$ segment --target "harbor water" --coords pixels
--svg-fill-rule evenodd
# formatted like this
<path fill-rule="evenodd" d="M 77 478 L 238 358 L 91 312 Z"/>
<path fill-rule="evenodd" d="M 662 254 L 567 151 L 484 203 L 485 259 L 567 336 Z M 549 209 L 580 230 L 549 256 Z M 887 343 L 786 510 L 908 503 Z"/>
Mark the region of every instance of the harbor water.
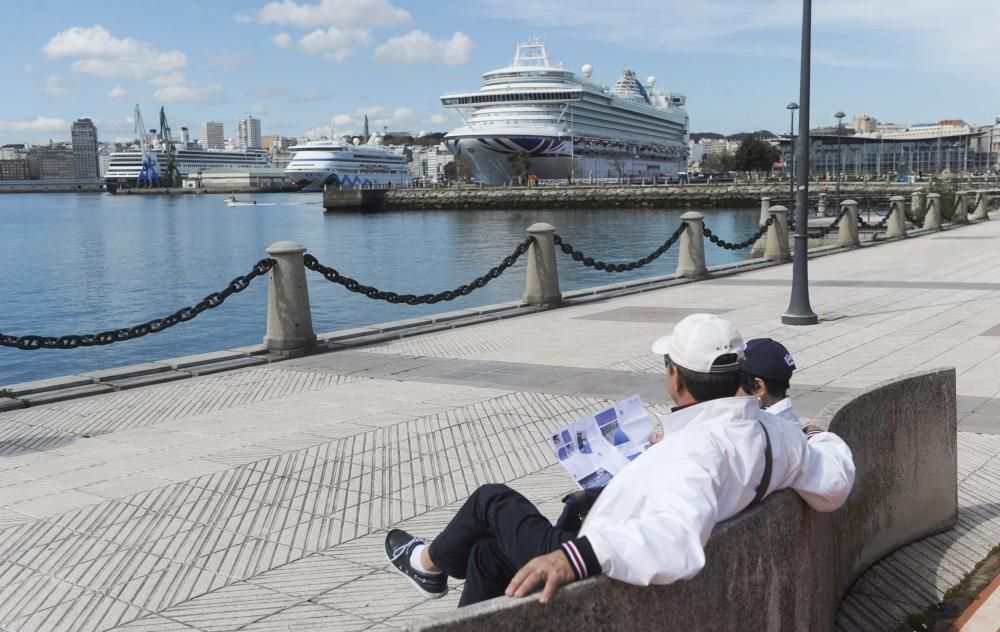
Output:
<path fill-rule="evenodd" d="M 551 223 L 564 239 L 589 256 L 609 262 L 625 262 L 642 257 L 658 247 L 677 228 L 682 210 L 634 209 L 521 211 L 410 211 L 324 214 L 320 194 L 258 195 L 254 206 L 227 206 L 222 195 L 134 196 L 99 194 L 0 194 L 0 290 L 0 333 L 17 336 L 84 334 L 131 326 L 168 315 L 224 288 L 232 278 L 248 273 L 269 244 L 283 240 L 299 241 L 323 264 L 378 289 L 418 294 L 452 289 L 491 269 L 527 237 L 526 227 L 538 221 Z M 0 347 L 0 387 L 15 383 L 260 343 L 265 332 L 267 280 L 260 277 L 245 291 L 188 322 L 146 337 L 101 347 L 29 351 Z M 366 298 L 307 271 L 315 329 L 318 333 L 439 312 L 520 299 L 524 289 L 524 258 L 483 289 L 453 301 L 421 306 L 394 305 Z M 557 253 L 562 291 L 674 272 L 677 260 L 676 245 L 652 264 L 631 272 L 614 274 L 587 268 L 561 253 Z M 758 209 L 705 209 L 706 224 L 725 240 L 741 241 L 757 230 Z M 708 266 L 744 259 L 746 251 L 727 251 L 705 243 Z"/>

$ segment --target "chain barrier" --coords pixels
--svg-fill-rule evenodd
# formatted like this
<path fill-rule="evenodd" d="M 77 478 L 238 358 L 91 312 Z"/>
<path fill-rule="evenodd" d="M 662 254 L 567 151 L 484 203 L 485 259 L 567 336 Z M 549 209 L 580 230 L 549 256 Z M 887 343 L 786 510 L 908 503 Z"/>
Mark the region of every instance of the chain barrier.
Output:
<path fill-rule="evenodd" d="M 517 246 L 512 254 L 504 258 L 500 264 L 492 268 L 485 274 L 466 284 L 452 290 L 420 295 L 395 293 L 364 285 L 352 278 L 344 276 L 334 269 L 323 265 L 313 256 L 308 254 L 304 256 L 305 267 L 321 274 L 329 281 L 343 286 L 350 291 L 364 295 L 373 300 L 380 300 L 395 304 L 404 303 L 408 305 L 434 304 L 443 301 L 450 301 L 484 287 L 516 263 L 520 256 L 527 252 L 535 237 L 529 237 Z"/>
<path fill-rule="evenodd" d="M 859 214 L 858 217 L 858 223 L 860 227 L 872 229 L 879 229 L 884 228 L 887 224 L 896 207 L 891 205 L 889 211 L 877 222 L 873 224 L 869 223 Z"/>
<path fill-rule="evenodd" d="M 830 225 L 820 228 L 817 234 L 812 236 L 814 238 L 825 238 L 832 232 L 838 228 L 840 222 L 847 214 L 847 207 L 842 205 L 841 211 Z M 860 215 L 858 215 L 859 223 L 861 220 Z"/>
<path fill-rule="evenodd" d="M 266 258 L 257 262 L 248 274 L 233 279 L 223 290 L 209 294 L 194 306 L 185 307 L 162 319 L 155 319 L 132 327 L 106 331 L 95 334 L 69 335 L 56 337 L 31 335 L 15 336 L 0 334 L 0 346 L 10 347 L 25 350 L 48 349 L 74 349 L 80 347 L 100 346 L 133 339 L 162 331 L 179 323 L 191 320 L 206 310 L 220 306 L 229 296 L 245 290 L 256 277 L 266 274 L 275 264 L 275 260 Z"/>
<path fill-rule="evenodd" d="M 748 247 L 754 244 L 766 234 L 769 228 L 776 220 L 776 216 L 772 213 L 764 224 L 760 226 L 757 232 L 752 236 L 742 242 L 728 242 L 720 238 L 716 235 L 706 226 L 703 227 L 704 236 L 713 244 L 721 248 L 729 250 L 740 250 Z"/>
<path fill-rule="evenodd" d="M 634 261 L 626 263 L 611 263 L 595 260 L 579 251 L 557 234 L 552 235 L 555 245 L 559 246 L 563 253 L 571 255 L 574 261 L 580 262 L 586 266 L 611 273 L 629 271 L 645 266 L 658 258 L 677 242 L 681 235 L 687 228 L 687 223 L 682 221 L 680 225 L 666 241 L 649 255 Z"/>

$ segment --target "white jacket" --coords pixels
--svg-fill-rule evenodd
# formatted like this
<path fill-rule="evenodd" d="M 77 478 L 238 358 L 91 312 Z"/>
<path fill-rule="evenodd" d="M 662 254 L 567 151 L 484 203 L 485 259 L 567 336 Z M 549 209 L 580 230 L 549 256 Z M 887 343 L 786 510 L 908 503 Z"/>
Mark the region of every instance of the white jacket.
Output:
<path fill-rule="evenodd" d="M 810 506 L 819 511 L 833 511 L 844 503 L 853 485 L 855 472 L 850 449 L 840 438 L 828 432 L 814 433 L 807 438 L 797 423 L 760 410 L 753 397 L 734 397 L 700 403 L 662 417 L 663 439 L 622 470 L 612 480 L 591 509 L 576 539 L 568 541 L 563 547 L 580 578 L 600 571 L 620 581 L 641 585 L 665 584 L 695 576 L 705 565 L 704 548 L 715 525 L 749 506 L 764 472 L 765 437 L 757 420 L 761 420 L 769 433 L 773 457 L 772 473 L 768 492 L 792 487 Z"/>

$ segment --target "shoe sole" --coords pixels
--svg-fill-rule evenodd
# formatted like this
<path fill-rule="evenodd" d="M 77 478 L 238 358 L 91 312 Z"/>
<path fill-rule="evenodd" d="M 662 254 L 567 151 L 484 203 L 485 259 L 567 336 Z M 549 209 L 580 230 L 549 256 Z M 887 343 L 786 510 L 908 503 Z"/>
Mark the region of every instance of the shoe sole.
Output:
<path fill-rule="evenodd" d="M 436 599 L 441 598 L 447 595 L 448 589 L 447 584 L 445 584 L 445 590 L 438 593 L 428 591 L 419 584 L 415 579 L 396 567 L 388 551 L 384 549 L 385 556 L 393 571 L 407 579 L 416 590 L 422 595 L 430 599 Z"/>

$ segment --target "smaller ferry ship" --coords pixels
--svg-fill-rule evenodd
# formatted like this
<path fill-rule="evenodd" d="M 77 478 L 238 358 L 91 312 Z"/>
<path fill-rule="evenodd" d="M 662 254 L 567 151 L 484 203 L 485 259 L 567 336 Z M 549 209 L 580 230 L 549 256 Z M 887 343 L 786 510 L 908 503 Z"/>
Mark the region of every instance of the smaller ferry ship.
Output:
<path fill-rule="evenodd" d="M 376 134 L 371 137 L 367 143 L 323 140 L 312 141 L 289 148 L 293 156 L 284 173 L 302 191 L 321 191 L 325 185 L 344 188 L 365 187 L 383 188 L 390 187 L 407 187 L 411 182 L 405 156 L 381 145 L 381 136 Z"/>

